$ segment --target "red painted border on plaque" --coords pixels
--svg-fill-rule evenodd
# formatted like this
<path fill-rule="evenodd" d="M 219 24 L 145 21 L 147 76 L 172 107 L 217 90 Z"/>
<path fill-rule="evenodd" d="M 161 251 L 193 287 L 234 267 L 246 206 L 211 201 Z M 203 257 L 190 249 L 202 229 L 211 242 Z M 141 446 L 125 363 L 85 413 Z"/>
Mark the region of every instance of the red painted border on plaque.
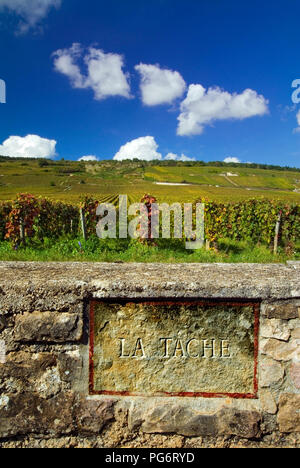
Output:
<path fill-rule="evenodd" d="M 258 363 L 259 341 L 260 304 L 256 302 L 233 302 L 229 301 L 215 302 L 209 300 L 181 301 L 155 301 L 127 300 L 129 301 L 120 300 L 113 303 L 138 303 L 146 305 L 179 305 L 190 306 L 188 305 L 211 306 L 253 307 L 254 315 L 254 364 L 253 393 L 227 393 L 217 392 L 213 393 L 201 392 L 158 392 L 148 395 L 126 391 L 119 392 L 109 391 L 96 391 L 94 388 L 94 358 L 95 308 L 95 304 L 104 303 L 109 305 L 109 301 L 93 300 L 90 305 L 90 313 L 89 336 L 90 343 L 89 350 L 89 395 L 96 395 L 119 396 L 149 396 L 157 397 L 161 396 L 168 397 L 192 397 L 215 398 L 254 399 L 258 399 Z"/>

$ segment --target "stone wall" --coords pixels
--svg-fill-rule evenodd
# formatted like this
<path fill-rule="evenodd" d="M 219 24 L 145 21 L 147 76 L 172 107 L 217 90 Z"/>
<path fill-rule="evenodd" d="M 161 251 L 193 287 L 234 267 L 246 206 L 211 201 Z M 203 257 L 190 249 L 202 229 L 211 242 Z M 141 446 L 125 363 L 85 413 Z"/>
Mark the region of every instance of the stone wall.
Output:
<path fill-rule="evenodd" d="M 216 264 L 208 265 L 75 264 L 0 263 L 0 447 L 157 447 L 299 447 L 300 441 L 300 264 L 276 265 L 242 265 Z M 89 331 L 90 303 L 95 300 L 105 300 L 107 304 L 123 301 L 173 301 L 178 300 L 253 301 L 259 305 L 259 331 L 257 356 L 257 394 L 255 398 L 238 398 L 227 396 L 174 396 L 90 395 Z"/>

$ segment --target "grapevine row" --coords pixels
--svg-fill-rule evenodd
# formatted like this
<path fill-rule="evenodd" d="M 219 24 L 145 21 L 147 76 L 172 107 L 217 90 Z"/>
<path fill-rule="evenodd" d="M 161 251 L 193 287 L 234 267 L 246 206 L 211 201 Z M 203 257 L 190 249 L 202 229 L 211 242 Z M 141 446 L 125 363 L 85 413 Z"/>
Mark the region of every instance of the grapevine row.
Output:
<path fill-rule="evenodd" d="M 79 206 L 72 205 L 60 202 L 56 202 L 43 198 L 37 198 L 29 194 L 21 194 L 12 202 L 0 203 L 0 240 L 9 240 L 15 246 L 29 238 L 34 237 L 41 240 L 45 238 L 57 238 L 68 235 L 74 238 L 81 234 L 82 226 L 82 219 L 80 215 L 80 210 L 83 217 L 87 236 L 95 235 L 95 228 L 97 220 L 96 210 L 99 203 L 111 203 L 118 207 L 118 195 L 112 195 L 97 201 L 91 197 L 86 197 Z M 230 238 L 237 241 L 244 240 L 271 245 L 274 241 L 274 234 L 279 227 L 278 245 L 285 245 L 290 242 L 294 243 L 300 240 L 300 204 L 288 204 L 280 201 L 260 200 L 254 199 L 237 203 L 218 203 L 205 200 L 198 200 L 205 203 L 205 233 L 207 241 L 212 243 L 221 238 Z"/>

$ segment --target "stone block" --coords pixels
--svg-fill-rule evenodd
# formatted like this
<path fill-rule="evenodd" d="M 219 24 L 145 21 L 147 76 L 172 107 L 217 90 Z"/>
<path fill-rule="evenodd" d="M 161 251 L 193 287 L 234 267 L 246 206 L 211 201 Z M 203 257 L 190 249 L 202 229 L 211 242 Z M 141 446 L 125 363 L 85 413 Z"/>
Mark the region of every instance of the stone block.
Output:
<path fill-rule="evenodd" d="M 262 345 L 261 349 L 261 353 L 267 355 L 275 360 L 280 361 L 284 361 L 286 362 L 292 360 L 296 356 L 299 351 L 299 346 L 295 340 L 288 343 L 273 339 L 267 339 Z"/>
<path fill-rule="evenodd" d="M 278 409 L 277 406 L 276 402 L 271 392 L 267 390 L 264 390 L 260 392 L 260 400 L 261 406 L 263 411 L 269 414 L 275 415 L 276 414 Z"/>
<path fill-rule="evenodd" d="M 267 388 L 283 379 L 285 372 L 284 367 L 278 362 L 272 359 L 266 358 L 261 360 L 259 371 L 260 369 L 259 376 L 259 383 L 262 388 Z"/>
<path fill-rule="evenodd" d="M 270 319 L 281 319 L 286 320 L 295 319 L 299 318 L 299 309 L 300 309 L 299 305 L 289 304 L 275 304 L 273 305 L 269 305 L 265 306 L 265 310 L 264 312 L 266 317 Z"/>
<path fill-rule="evenodd" d="M 261 324 L 261 328 L 260 332 L 262 337 L 267 338 L 272 338 L 283 341 L 288 341 L 291 335 L 291 330 L 289 329 L 287 321 L 285 321 L 278 319 L 266 319 L 268 320 L 263 320 Z"/>
<path fill-rule="evenodd" d="M 9 353 L 5 364 L 0 366 L 0 387 L 2 392 L 13 391 L 17 393 L 28 392 L 36 393 L 41 397 L 47 399 L 52 397 L 60 392 L 62 383 L 57 365 L 57 360 L 56 356 L 50 353 L 41 353 L 33 354 L 26 352 Z"/>
<path fill-rule="evenodd" d="M 66 313 L 44 312 L 35 312 L 17 316 L 15 326 L 15 340 L 22 342 L 54 342 L 58 343 L 69 342 L 75 342 L 81 339 L 83 331 L 83 324 L 82 317 L 76 313 L 72 314 Z"/>
<path fill-rule="evenodd" d="M 74 395 L 71 391 L 66 393 L 61 393 L 53 398 L 46 400 L 35 394 L 27 393 L 16 395 L 1 395 L 0 400 L 0 438 L 10 438 L 24 435 L 37 434 L 42 434 L 54 436 L 59 436 L 65 434 L 70 434 L 75 428 L 73 419 Z"/>
<path fill-rule="evenodd" d="M 300 394 L 281 394 L 279 402 L 279 411 L 277 420 L 279 425 L 280 432 L 287 433 L 300 432 Z"/>
<path fill-rule="evenodd" d="M 58 355 L 58 367 L 60 375 L 61 380 L 65 382 L 71 383 L 77 381 L 81 378 L 83 367 L 83 362 L 82 358 L 77 351 L 68 352 Z"/>
<path fill-rule="evenodd" d="M 295 339 L 300 340 L 300 328 L 299 327 L 295 328 L 292 332 L 292 339 Z"/>
<path fill-rule="evenodd" d="M 291 364 L 290 371 L 290 376 L 294 386 L 298 389 L 300 389 L 300 362 L 294 362 Z"/>
<path fill-rule="evenodd" d="M 110 421 L 114 419 L 114 406 L 117 401 L 109 400 L 103 400 L 99 401 L 95 400 L 86 400 L 83 396 L 78 403 L 76 409 L 76 420 L 79 433 L 86 433 L 99 434 L 105 425 Z"/>
<path fill-rule="evenodd" d="M 261 415 L 257 412 L 253 411 L 242 411 L 235 409 L 224 408 L 214 413 L 202 413 L 187 406 L 172 404 L 174 405 L 161 405 L 150 407 L 142 414 L 138 408 L 131 410 L 129 417 L 129 426 L 136 431 L 139 427 L 141 431 L 146 433 L 177 434 L 189 437 L 229 435 L 234 435 L 246 438 L 254 438 L 259 436 L 260 430 Z"/>

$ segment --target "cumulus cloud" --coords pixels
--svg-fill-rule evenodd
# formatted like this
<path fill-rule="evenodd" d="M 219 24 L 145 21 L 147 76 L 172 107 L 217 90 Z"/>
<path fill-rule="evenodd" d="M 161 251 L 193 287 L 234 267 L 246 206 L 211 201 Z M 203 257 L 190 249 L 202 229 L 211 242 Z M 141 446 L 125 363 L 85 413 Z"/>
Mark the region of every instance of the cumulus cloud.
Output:
<path fill-rule="evenodd" d="M 77 160 L 79 161 L 83 161 L 87 162 L 94 161 L 98 161 L 98 160 L 97 156 L 93 155 L 86 155 L 88 156 L 83 156 L 79 159 Z"/>
<path fill-rule="evenodd" d="M 18 30 L 19 33 L 26 33 L 29 29 L 33 28 L 40 23 L 42 19 L 46 17 L 52 7 L 59 8 L 61 4 L 61 0 L 0 0 L 0 12 L 6 10 L 17 15 L 20 19 Z"/>
<path fill-rule="evenodd" d="M 119 161 L 137 159 L 146 161 L 159 160 L 163 160 L 162 154 L 158 152 L 158 145 L 155 140 L 153 136 L 148 136 L 135 139 L 129 142 L 122 146 L 118 152 L 114 157 L 114 159 Z M 165 160 L 180 161 L 184 162 L 191 161 L 195 161 L 195 158 L 191 158 L 183 154 L 179 155 L 169 152 L 164 159 Z"/>
<path fill-rule="evenodd" d="M 239 159 L 235 157 L 228 157 L 224 159 L 224 162 L 227 163 L 241 163 L 240 159 Z"/>
<path fill-rule="evenodd" d="M 63 74 L 68 77 L 73 87 L 80 89 L 92 89 L 96 100 L 102 100 L 109 97 L 120 96 L 127 98 L 131 98 L 130 91 L 129 74 L 123 72 L 124 60 L 122 55 L 111 53 L 106 53 L 102 50 L 91 47 L 86 50 L 78 43 L 74 43 L 70 48 L 57 50 L 53 53 L 55 70 Z M 81 59 L 86 69 L 84 74 L 81 70 L 79 63 Z"/>
<path fill-rule="evenodd" d="M 137 158 L 138 159 L 147 161 L 156 160 L 162 160 L 162 155 L 157 152 L 158 146 L 153 136 L 145 136 L 133 140 L 127 143 L 121 147 L 114 157 L 114 160 L 123 161 L 121 160 L 133 159 Z"/>
<path fill-rule="evenodd" d="M 142 95 L 142 100 L 145 105 L 152 106 L 163 104 L 170 104 L 176 99 L 182 96 L 186 88 L 186 84 L 179 72 L 166 69 L 161 69 L 159 65 L 148 65 L 141 63 L 134 68 L 140 73 L 141 81 L 140 87 Z"/>
<path fill-rule="evenodd" d="M 202 134 L 206 125 L 210 125 L 215 121 L 219 120 L 236 119 L 241 120 L 255 116 L 261 116 L 268 113 L 268 101 L 262 95 L 258 95 L 256 91 L 249 89 L 244 90 L 241 94 L 226 92 L 217 87 L 206 89 L 201 84 L 194 84 L 189 86 L 187 97 L 181 104 L 181 113 L 178 118 L 179 122 L 177 134 L 181 136 Z"/>
<path fill-rule="evenodd" d="M 196 161 L 196 159 L 195 158 L 191 158 L 183 154 L 182 153 L 180 157 L 179 155 L 172 153 L 168 153 L 165 158 L 165 160 L 179 161 L 183 162 Z"/>
<path fill-rule="evenodd" d="M 75 88 L 85 88 L 85 77 L 81 74 L 80 67 L 75 62 L 79 59 L 83 52 L 81 45 L 75 42 L 69 49 L 64 49 L 58 50 L 53 53 L 55 70 L 67 76 L 71 80 L 71 85 Z"/>
<path fill-rule="evenodd" d="M 33 158 L 53 158 L 56 154 L 56 146 L 57 142 L 53 140 L 46 139 L 36 135 L 28 135 L 24 137 L 16 136 L 11 136 L 0 145 L 0 154 L 4 156 L 16 157 Z"/>

